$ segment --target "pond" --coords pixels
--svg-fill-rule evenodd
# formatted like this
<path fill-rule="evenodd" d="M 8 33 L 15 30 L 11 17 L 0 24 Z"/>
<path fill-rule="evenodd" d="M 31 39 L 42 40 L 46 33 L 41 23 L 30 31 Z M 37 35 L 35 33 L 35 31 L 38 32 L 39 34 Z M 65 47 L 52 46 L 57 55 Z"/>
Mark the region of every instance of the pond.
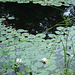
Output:
<path fill-rule="evenodd" d="M 9 3 L 0 3 L 0 17 L 4 17 L 8 19 L 5 19 L 7 20 L 2 23 L 4 23 L 8 26 L 12 26 L 16 28 L 17 29 L 24 29 L 28 30 L 29 33 L 35 34 L 40 33 L 45 31 L 49 28 L 58 23 L 62 21 L 63 19 L 62 14 L 64 13 L 60 10 L 57 10 L 58 8 L 63 10 L 67 7 L 61 6 L 63 7 L 56 7 L 56 8 L 53 6 L 47 7 L 49 6 L 42 6 L 39 4 L 35 4 L 31 3 L 25 4 L 11 3 L 7 2 Z M 12 16 L 16 18 L 13 20 L 9 20 L 8 17 L 11 17 Z M 52 30 L 51 31 L 53 34 L 55 29 L 55 28 Z"/>
<path fill-rule="evenodd" d="M 46 6 L 42 6 L 38 4 L 34 5 L 36 4 L 31 3 L 31 2 L 27 4 L 23 4 L 13 3 L 8 2 L 6 3 L 0 3 L 0 18 L 5 18 L 5 20 L 0 23 L 1 24 L 0 27 L 1 27 L 0 30 L 0 49 L 4 51 L 3 53 L 0 51 L 3 54 L 5 55 L 5 59 L 2 55 L 1 58 L 1 62 L 5 62 L 5 64 L 2 64 L 0 67 L 1 69 L 5 67 L 7 67 L 6 72 L 13 72 L 13 70 L 9 71 L 8 67 L 9 68 L 10 68 L 9 64 L 13 65 L 12 66 L 16 64 L 14 60 L 16 60 L 16 58 L 21 58 L 18 60 L 22 59 L 24 64 L 20 64 L 20 70 L 21 72 L 24 71 L 24 68 L 26 65 L 32 68 L 32 72 L 37 75 L 39 75 L 40 69 L 44 70 L 43 71 L 41 74 L 41 75 L 44 74 L 45 70 L 47 75 L 51 75 L 52 74 L 61 71 L 57 69 L 62 69 L 65 62 L 64 61 L 64 52 L 63 46 L 64 46 L 66 45 L 66 38 L 62 35 L 61 35 L 58 37 L 62 39 L 58 39 L 56 34 L 55 31 L 58 30 L 61 32 L 61 29 L 66 27 L 61 27 L 57 26 L 53 28 L 48 32 L 48 36 L 53 39 L 43 39 L 47 35 L 43 34 L 47 29 L 64 20 L 62 16 L 68 17 L 67 16 L 66 14 L 65 16 L 66 10 L 70 16 L 75 15 L 71 13 L 74 13 L 72 6 L 70 8 L 68 7 L 60 6 L 62 7 Z M 75 41 L 72 44 L 72 41 L 68 39 L 68 45 L 66 49 L 68 50 L 67 53 L 69 59 L 73 58 L 71 57 L 72 55 L 74 56 L 73 50 L 71 46 Z M 69 35 L 72 40 L 71 35 L 73 38 L 73 40 L 75 40 L 73 36 L 75 35 L 73 33 L 75 29 L 75 27 L 70 25 L 74 24 L 74 19 L 72 19 L 69 25 L 72 26 L 67 28 L 69 29 L 65 29 L 65 31 L 69 31 Z M 43 58 L 47 60 L 50 56 L 49 64 L 45 64 L 49 62 L 48 61 L 44 64 L 42 61 Z M 6 75 L 16 75 L 16 73 L 9 73 Z M 74 67 L 70 65 L 69 67 L 74 69 L 75 71 L 75 68 Z M 9 19 L 9 17 L 14 17 L 14 19 Z M 8 54 L 8 56 L 7 55 L 6 53 L 5 53 L 5 49 Z M 11 59 L 8 64 L 8 62 L 9 58 Z M 32 75 L 31 70 L 30 71 L 30 75 Z M 14 70 L 17 71 L 18 71 L 18 68 Z M 65 44 L 62 46 L 61 44 L 64 43 Z M 75 64 L 73 60 L 73 66 Z M 61 12 L 60 8 L 61 9 L 63 10 Z M 22 73 L 18 74 L 21 75 L 22 75 Z M 71 11 L 70 13 L 68 12 Z M 8 58 L 9 55 L 10 57 Z M 52 67 L 47 67 L 50 66 Z M 61 74 L 60 72 L 59 75 Z M 58 8 L 59 10 L 57 10 Z M 11 25 L 12 27 L 10 27 Z M 11 28 L 13 27 L 13 29 Z M 27 32 L 28 30 L 28 34 Z M 55 47 L 56 45 L 56 49 Z M 18 64 L 17 66 L 19 66 Z M 62 68 L 61 66 L 62 64 Z M 38 71 L 39 69 L 39 73 Z M 27 75 L 29 75 L 28 73 Z M 63 23 L 64 25 L 64 22 Z M 23 29 L 25 30 L 22 30 Z M 63 42 L 62 41 L 63 39 Z M 7 56 L 7 59 L 6 57 Z M 7 66 L 4 66 L 5 65 Z M 56 71 L 57 70 L 59 71 Z"/>

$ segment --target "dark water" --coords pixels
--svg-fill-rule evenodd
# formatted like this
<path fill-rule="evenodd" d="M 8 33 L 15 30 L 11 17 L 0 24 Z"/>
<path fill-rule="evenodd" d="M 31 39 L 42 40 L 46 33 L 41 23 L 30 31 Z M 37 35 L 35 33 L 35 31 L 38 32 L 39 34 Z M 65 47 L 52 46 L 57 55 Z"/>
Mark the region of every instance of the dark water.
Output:
<path fill-rule="evenodd" d="M 6 18 L 6 20 L 2 22 L 4 23 L 8 26 L 12 26 L 16 28 L 17 29 L 24 29 L 28 30 L 29 33 L 35 34 L 40 33 L 45 31 L 49 28 L 63 20 L 62 16 L 60 16 L 64 13 L 60 10 L 56 9 L 57 8 L 63 9 L 64 11 L 65 7 L 64 6 L 60 7 L 48 6 L 42 6 L 38 4 L 36 4 L 36 5 L 32 3 L 24 4 L 12 3 L 9 2 L 5 3 L 0 3 L 0 17 L 4 17 Z M 13 20 L 8 20 L 7 18 L 10 16 L 14 16 L 16 18 Z M 55 29 L 54 27 L 50 32 L 54 33 Z"/>

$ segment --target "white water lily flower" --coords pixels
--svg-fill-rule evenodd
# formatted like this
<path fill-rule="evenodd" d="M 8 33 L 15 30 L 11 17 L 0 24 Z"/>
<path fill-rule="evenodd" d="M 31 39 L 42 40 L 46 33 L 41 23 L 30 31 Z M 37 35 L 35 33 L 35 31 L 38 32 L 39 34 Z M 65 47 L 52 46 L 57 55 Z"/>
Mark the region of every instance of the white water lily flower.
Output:
<path fill-rule="evenodd" d="M 17 63 L 22 63 L 22 59 L 18 58 L 16 60 Z"/>
<path fill-rule="evenodd" d="M 44 58 L 42 60 L 44 64 L 48 64 L 50 61 L 50 59 Z"/>
<path fill-rule="evenodd" d="M 47 58 L 45 58 L 41 59 L 45 62 L 47 61 Z"/>

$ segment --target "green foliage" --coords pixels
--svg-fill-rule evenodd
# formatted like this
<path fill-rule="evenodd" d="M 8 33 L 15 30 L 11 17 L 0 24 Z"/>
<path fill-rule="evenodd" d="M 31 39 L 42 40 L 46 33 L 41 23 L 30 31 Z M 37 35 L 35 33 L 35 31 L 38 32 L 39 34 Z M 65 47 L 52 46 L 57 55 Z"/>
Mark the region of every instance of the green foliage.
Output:
<path fill-rule="evenodd" d="M 4 70 L 5 70 L 7 74 L 8 73 L 15 72 L 15 67 L 16 69 L 20 68 L 21 64 L 25 65 L 25 69 L 24 67 L 25 72 L 20 72 L 20 70 L 16 72 L 17 74 L 18 75 L 29 75 L 29 73 L 32 73 L 34 75 L 49 75 L 50 72 L 54 74 L 54 71 L 56 71 L 55 75 L 60 75 L 64 73 L 65 75 L 69 74 L 67 73 L 72 71 L 67 70 L 69 69 L 69 66 L 73 68 L 75 68 L 74 66 L 75 66 L 73 62 L 72 61 L 75 61 L 74 59 L 75 59 L 74 53 L 75 49 L 75 43 L 74 45 L 75 39 L 74 34 L 75 36 L 74 30 L 75 32 L 75 26 L 69 27 L 65 26 L 67 27 L 61 27 L 63 26 L 57 27 L 57 32 L 55 33 L 59 35 L 52 34 L 48 34 L 48 36 L 52 39 L 49 39 L 45 40 L 44 37 L 47 36 L 43 33 L 38 34 L 34 35 L 28 33 L 27 30 L 20 29 L 18 30 L 12 29 L 12 27 L 7 27 L 6 29 L 6 26 L 0 24 L 0 62 L 2 66 L 2 69 L 1 70 L 3 74 L 5 74 Z M 48 60 L 46 61 L 42 61 L 43 58 L 45 58 Z M 8 68 L 6 68 L 7 65 L 11 66 Z M 67 49 L 67 47 L 71 48 L 72 49 Z M 62 66 L 62 65 L 64 61 L 64 66 Z M 58 64 L 61 63 L 60 65 L 55 65 Z M 50 27 L 49 31 L 51 29 Z M 69 61 L 70 58 L 71 61 Z M 55 61 L 58 60 L 60 61 Z M 57 70 L 58 67 L 58 72 Z M 62 71 L 59 70 L 61 69 Z M 56 24 L 55 26 L 57 26 Z M 62 35 L 63 34 L 65 35 Z M 60 57 L 61 56 L 63 57 Z M 7 58 L 9 59 L 6 59 Z"/>
<path fill-rule="evenodd" d="M 12 20 L 16 18 L 12 16 L 13 17 L 8 17 L 9 20 Z"/>
<path fill-rule="evenodd" d="M 14 69 L 9 69 L 8 67 L 7 72 L 8 73 L 10 73 L 14 71 Z"/>
<path fill-rule="evenodd" d="M 0 2 L 7 2 L 7 1 L 11 2 L 24 3 L 29 3 L 31 1 L 35 4 L 37 4 L 37 3 L 42 5 L 43 6 L 52 6 L 50 5 L 59 6 L 63 5 L 65 6 L 69 6 L 71 4 L 75 5 L 75 0 L 4 0 L 0 0 Z M 14 17 L 10 17 L 9 19 L 14 19 Z M 63 3 L 64 1 L 64 4 Z"/>

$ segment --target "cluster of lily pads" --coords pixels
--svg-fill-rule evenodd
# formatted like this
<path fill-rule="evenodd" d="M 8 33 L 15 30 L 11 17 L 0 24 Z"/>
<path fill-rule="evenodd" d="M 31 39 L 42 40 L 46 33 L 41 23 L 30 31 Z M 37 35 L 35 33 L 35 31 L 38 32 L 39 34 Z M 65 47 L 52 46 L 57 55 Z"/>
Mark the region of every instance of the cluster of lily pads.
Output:
<path fill-rule="evenodd" d="M 64 5 L 65 6 L 69 6 L 69 4 L 71 4 L 75 5 L 75 0 L 0 0 L 2 2 L 12 2 L 25 3 L 29 3 L 30 1 L 34 3 L 34 4 L 38 4 L 37 3 L 42 5 L 43 6 L 51 6 L 49 5 L 59 6 Z"/>
<path fill-rule="evenodd" d="M 4 18 L 0 18 L 0 61 L 1 67 L 0 71 L 3 75 L 6 74 L 13 73 L 17 73 L 17 75 L 29 75 L 29 73 L 32 73 L 32 75 L 59 75 L 63 74 L 65 69 L 64 66 L 65 62 L 64 64 L 64 49 L 65 48 L 66 49 L 67 59 L 68 61 L 69 59 L 68 65 L 69 63 L 69 71 L 68 69 L 69 75 L 71 72 L 71 75 L 72 75 L 74 68 L 75 70 L 74 64 L 75 60 L 74 56 L 75 46 L 74 41 L 75 43 L 75 26 L 69 27 L 66 28 L 61 26 L 59 27 L 57 27 L 57 31 L 55 31 L 57 35 L 53 34 L 48 34 L 48 37 L 52 38 L 50 39 L 45 39 L 47 40 L 43 39 L 47 36 L 43 33 L 40 33 L 35 35 L 29 34 L 27 30 L 19 29 L 17 30 L 13 28 L 10 26 L 11 27 L 6 27 L 6 25 L 2 25 L 1 21 L 5 19 Z M 21 68 L 20 70 L 15 72 L 15 70 L 19 67 L 20 69 L 22 64 L 23 65 L 25 66 L 24 70 L 21 71 Z M 67 43 L 67 49 L 66 46 L 66 41 Z M 65 46 L 64 47 L 63 49 L 63 45 Z M 63 44 L 62 46 L 62 42 Z"/>

